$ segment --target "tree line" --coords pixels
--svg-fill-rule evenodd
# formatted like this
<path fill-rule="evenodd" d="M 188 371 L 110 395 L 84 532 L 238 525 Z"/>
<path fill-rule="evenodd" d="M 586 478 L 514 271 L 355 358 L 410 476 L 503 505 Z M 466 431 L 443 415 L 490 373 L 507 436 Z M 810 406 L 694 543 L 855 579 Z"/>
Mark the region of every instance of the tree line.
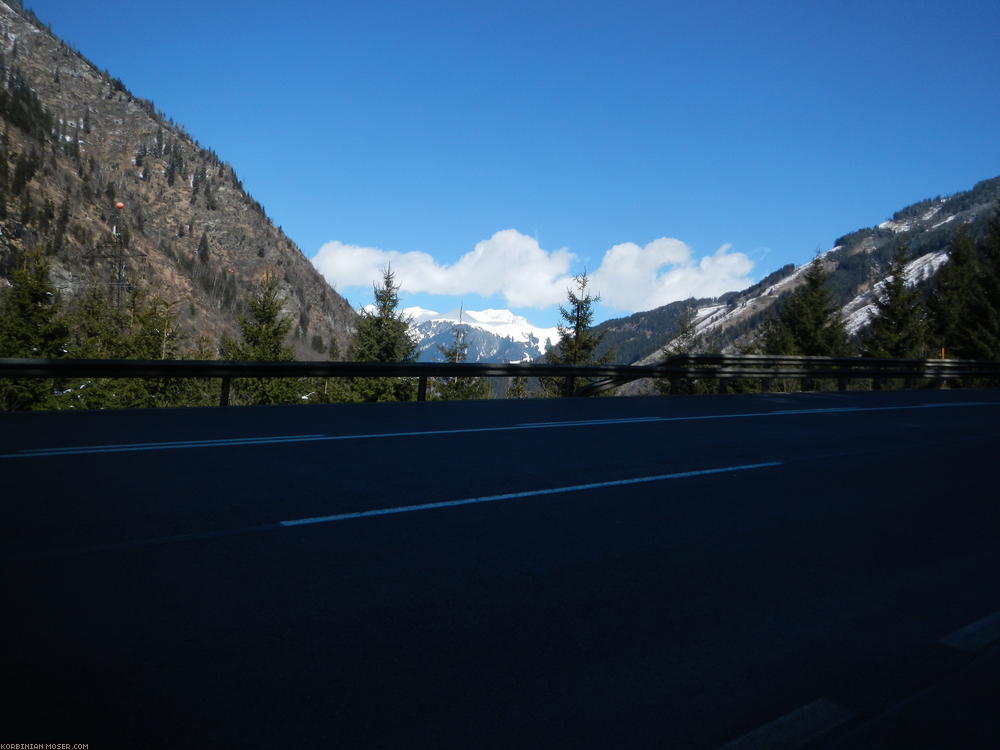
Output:
<path fill-rule="evenodd" d="M 819 257 L 809 266 L 798 289 L 780 302 L 765 327 L 759 348 L 763 353 L 822 356 L 853 356 L 916 359 L 942 357 L 994 360 L 1000 359 L 1000 217 L 999 213 L 990 223 L 985 237 L 976 242 L 966 227 L 959 230 L 949 248 L 949 259 L 928 285 L 908 284 L 905 270 L 912 259 L 905 243 L 897 243 L 881 282 L 873 289 L 871 319 L 857 336 L 850 335 L 827 287 L 828 276 Z"/>
<path fill-rule="evenodd" d="M 11 272 L 9 286 L 0 290 L 0 358 L 71 359 L 219 359 L 233 361 L 291 361 L 295 357 L 288 340 L 294 321 L 283 313 L 285 299 L 273 274 L 267 274 L 244 302 L 245 312 L 239 316 L 237 337 L 226 336 L 216 345 L 206 340 L 193 341 L 181 335 L 176 325 L 174 308 L 148 289 L 133 284 L 124 296 L 104 285 L 96 285 L 68 302 L 50 280 L 51 266 L 42 248 L 24 253 Z M 137 408 L 218 404 L 220 384 L 216 379 L 75 379 L 63 381 L 27 378 L 0 380 L 0 410 Z M 413 400 L 418 387 L 415 378 L 243 379 L 231 382 L 231 402 L 237 404 L 315 403 Z M 346 359 L 361 362 L 416 362 L 417 347 L 409 332 L 409 322 L 399 310 L 399 288 L 392 270 L 386 268 L 381 285 L 375 287 L 375 309 L 363 310 Z M 433 399 L 488 398 L 492 392 L 486 378 L 433 378 L 428 396 Z M 468 349 L 462 329 L 457 328 L 453 345 L 440 348 L 447 362 L 465 362 Z M 340 358 L 335 344 L 327 353 L 332 361 Z"/>
<path fill-rule="evenodd" d="M 898 245 L 883 280 L 873 293 L 873 316 L 859 336 L 850 336 L 828 286 L 829 275 L 818 257 L 804 272 L 801 286 L 777 302 L 762 331 L 745 353 L 896 358 L 939 356 L 1000 360 L 1000 213 L 978 242 L 964 229 L 955 236 L 947 261 L 928 288 L 907 284 L 904 271 L 910 259 L 905 244 Z M 51 281 L 49 264 L 41 248 L 24 254 L 6 289 L 0 290 L 0 358 L 144 359 L 217 359 L 237 361 L 290 361 L 295 357 L 287 340 L 294 322 L 282 313 L 284 301 L 276 278 L 268 273 L 246 300 L 235 337 L 225 337 L 216 345 L 206 340 L 191 341 L 179 334 L 173 308 L 151 292 L 134 285 L 124 297 L 97 285 L 67 304 Z M 219 402 L 219 381 L 175 378 L 75 380 L 65 382 L 37 379 L 0 380 L 0 410 L 214 405 Z M 232 382 L 231 401 L 237 404 L 312 403 L 414 400 L 417 388 L 416 378 L 245 379 Z M 390 267 L 374 287 L 375 304 L 362 312 L 345 359 L 361 362 L 415 362 L 419 353 L 399 306 L 399 286 Z M 610 360 L 611 355 L 595 356 L 604 335 L 593 330 L 593 305 L 600 299 L 589 294 L 587 273 L 582 273 L 567 292 L 567 304 L 560 307 L 559 342 L 546 354 L 548 363 L 578 365 Z M 432 378 L 427 397 L 444 400 L 488 398 L 496 394 L 488 379 L 469 377 Z M 678 334 L 663 351 L 665 356 L 713 351 L 713 342 L 697 334 L 693 308 L 681 317 Z M 564 395 L 565 378 L 541 378 L 534 382 L 515 377 L 501 393 L 509 398 Z M 456 326 L 452 345 L 438 347 L 446 362 L 465 362 L 469 352 L 463 327 Z M 660 383 L 660 392 L 703 392 L 717 387 L 707 383 Z M 335 346 L 327 356 L 340 359 Z"/>
<path fill-rule="evenodd" d="M 0 290 L 0 357 L 54 359 L 219 359 L 233 361 L 292 361 L 295 355 L 287 340 L 294 322 L 283 313 L 284 299 L 275 276 L 267 274 L 244 302 L 245 312 L 239 316 L 237 337 L 224 336 L 218 344 L 184 337 L 176 326 L 174 308 L 148 289 L 134 283 L 124 296 L 104 285 L 95 285 L 74 299 L 66 301 L 50 280 L 50 265 L 42 247 L 23 254 L 10 275 L 10 286 Z M 62 381 L 27 379 L 0 379 L 0 410 L 138 408 L 218 404 L 220 383 L 217 379 L 77 379 Z M 417 378 L 234 378 L 229 399 L 235 404 L 317 403 L 413 400 L 417 394 Z M 381 283 L 374 286 L 375 305 L 362 311 L 345 359 L 360 362 L 415 362 L 419 351 L 399 306 L 399 285 L 391 268 L 386 268 Z M 569 305 L 559 309 L 566 324 L 559 326 L 560 343 L 549 355 L 549 362 L 583 364 L 590 360 L 602 337 L 592 332 L 594 298 L 587 292 L 587 275 L 575 277 L 576 291 L 568 290 Z M 497 395 L 518 399 L 534 395 L 562 395 L 562 382 L 553 378 L 529 385 L 524 378 L 515 378 L 496 394 L 489 378 L 457 376 L 430 379 L 427 396 L 433 400 L 485 399 Z M 456 325 L 452 344 L 438 347 L 446 362 L 459 363 L 468 359 L 465 329 Z M 341 358 L 335 344 L 327 354 L 332 361 Z"/>
<path fill-rule="evenodd" d="M 857 335 L 850 334 L 829 286 L 830 276 L 819 256 L 809 265 L 798 288 L 775 303 L 758 336 L 744 348 L 743 354 L 920 359 L 932 357 L 990 360 L 1000 360 L 1000 212 L 988 225 L 985 236 L 976 240 L 965 226 L 958 231 L 949 248 L 949 259 L 926 286 L 907 282 L 906 269 L 912 258 L 904 241 L 897 244 L 881 281 L 873 289 L 870 320 Z M 666 357 L 691 353 L 717 353 L 717 347 L 696 332 L 694 308 L 687 309 L 680 322 L 677 336 L 661 352 Z M 656 383 L 661 392 L 703 392 L 718 388 L 717 383 L 689 382 L 671 384 L 664 381 Z"/>

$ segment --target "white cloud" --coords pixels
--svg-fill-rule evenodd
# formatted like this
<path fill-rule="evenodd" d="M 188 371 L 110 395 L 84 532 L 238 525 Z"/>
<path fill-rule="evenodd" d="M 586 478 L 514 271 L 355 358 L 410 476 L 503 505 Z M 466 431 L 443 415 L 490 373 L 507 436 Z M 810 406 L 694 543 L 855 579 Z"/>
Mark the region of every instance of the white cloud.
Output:
<path fill-rule="evenodd" d="M 630 312 L 650 309 L 691 297 L 714 297 L 728 291 L 744 288 L 754 282 L 748 275 L 754 266 L 752 262 L 745 254 L 733 252 L 730 244 L 723 245 L 713 254 L 696 261 L 691 250 L 685 243 L 673 238 L 659 238 L 642 247 L 632 243 L 617 244 L 606 252 L 599 268 L 591 274 L 591 289 L 601 296 L 603 303 L 611 307 Z"/>
<path fill-rule="evenodd" d="M 510 307 L 543 307 L 563 303 L 573 278 L 569 268 L 575 256 L 566 249 L 545 251 L 536 240 L 513 229 L 501 230 L 450 265 L 439 264 L 429 253 L 388 251 L 333 242 L 326 243 L 311 261 L 335 288 L 370 287 L 381 280 L 382 270 L 390 264 L 404 292 L 460 296 L 474 293 L 486 298 L 501 295 Z M 678 239 L 660 238 L 642 247 L 633 243 L 617 244 L 605 253 L 598 269 L 591 273 L 591 288 L 607 306 L 630 312 L 651 309 L 686 297 L 711 297 L 752 284 L 748 275 L 754 265 L 745 254 L 733 252 L 730 245 L 723 245 L 713 254 L 696 261 L 690 248 Z"/>
<path fill-rule="evenodd" d="M 402 291 L 447 295 L 478 294 L 484 297 L 502 295 L 510 307 L 543 307 L 562 301 L 570 281 L 569 266 L 574 257 L 568 250 L 544 251 L 535 240 L 512 229 L 496 232 L 490 239 L 481 241 L 453 265 L 441 265 L 428 253 L 387 251 L 332 242 L 325 244 L 311 261 L 332 285 L 341 288 L 360 286 L 368 287 L 381 280 L 383 268 L 391 265 Z"/>

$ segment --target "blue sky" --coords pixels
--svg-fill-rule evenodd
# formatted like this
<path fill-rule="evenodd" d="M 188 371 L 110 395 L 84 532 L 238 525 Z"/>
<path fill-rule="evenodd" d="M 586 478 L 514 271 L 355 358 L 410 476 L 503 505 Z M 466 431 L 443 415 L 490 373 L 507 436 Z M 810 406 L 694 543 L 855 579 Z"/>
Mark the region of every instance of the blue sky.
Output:
<path fill-rule="evenodd" d="M 995 2 L 592 2 L 330 2 L 231 0 L 150 3 L 131 0 L 28 0 L 26 4 L 61 37 L 158 107 L 233 166 L 249 191 L 355 307 L 367 303 L 379 267 L 391 262 L 403 287 L 402 303 L 438 309 L 508 307 L 545 326 L 556 322 L 569 277 L 587 268 L 603 297 L 597 318 L 616 317 L 690 295 L 712 295 L 753 282 L 786 263 L 804 263 L 847 231 L 879 223 L 910 202 L 963 190 L 1000 173 L 1000 3 Z"/>

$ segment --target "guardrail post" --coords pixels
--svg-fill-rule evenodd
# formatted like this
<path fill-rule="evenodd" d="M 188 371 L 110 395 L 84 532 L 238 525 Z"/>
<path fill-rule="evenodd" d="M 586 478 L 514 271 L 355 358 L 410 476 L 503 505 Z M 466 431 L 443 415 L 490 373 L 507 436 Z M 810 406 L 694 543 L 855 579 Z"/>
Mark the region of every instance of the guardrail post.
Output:
<path fill-rule="evenodd" d="M 219 405 L 223 407 L 228 407 L 230 404 L 230 393 L 231 377 L 223 377 L 221 381 L 220 401 Z"/>
<path fill-rule="evenodd" d="M 838 390 L 843 392 L 848 390 L 848 377 L 839 377 L 838 380 Z"/>
<path fill-rule="evenodd" d="M 418 379 L 418 384 L 417 401 L 422 402 L 426 400 L 427 382 L 427 376 L 421 375 Z"/>

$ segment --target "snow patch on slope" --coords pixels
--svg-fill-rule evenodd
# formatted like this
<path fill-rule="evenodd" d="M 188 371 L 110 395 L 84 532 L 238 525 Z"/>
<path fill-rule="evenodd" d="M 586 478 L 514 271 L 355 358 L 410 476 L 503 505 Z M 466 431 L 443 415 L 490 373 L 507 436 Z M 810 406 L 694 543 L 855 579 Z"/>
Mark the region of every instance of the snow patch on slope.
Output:
<path fill-rule="evenodd" d="M 897 234 L 910 231 L 920 223 L 924 223 L 929 221 L 936 216 L 941 209 L 944 201 L 943 198 L 937 205 L 933 206 L 918 218 L 900 222 L 892 220 L 885 221 L 878 225 L 878 229 L 888 229 Z M 935 226 L 939 226 L 951 220 L 949 217 Z"/>
<path fill-rule="evenodd" d="M 910 231 L 913 227 L 913 222 L 897 222 L 892 220 L 888 220 L 878 225 L 878 229 L 888 229 L 897 234 Z"/>
<path fill-rule="evenodd" d="M 842 308 L 842 314 L 847 332 L 851 335 L 855 335 L 868 324 L 876 312 L 875 300 L 877 296 L 882 294 L 886 284 L 892 280 L 893 276 L 889 276 L 874 285 L 871 289 L 855 297 Z M 905 271 L 905 281 L 907 286 L 912 286 L 933 276 L 948 259 L 948 250 L 941 250 L 923 255 L 907 264 Z"/>

